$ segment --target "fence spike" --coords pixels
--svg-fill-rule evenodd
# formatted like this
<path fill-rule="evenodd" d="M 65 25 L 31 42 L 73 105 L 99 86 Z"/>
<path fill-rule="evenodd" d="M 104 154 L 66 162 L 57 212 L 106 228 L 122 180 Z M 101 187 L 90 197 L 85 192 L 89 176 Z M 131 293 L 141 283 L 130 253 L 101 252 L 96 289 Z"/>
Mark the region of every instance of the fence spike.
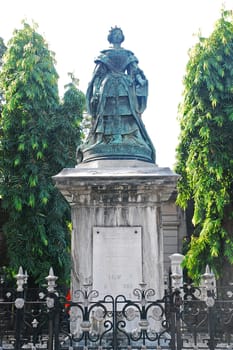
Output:
<path fill-rule="evenodd" d="M 47 280 L 47 284 L 48 284 L 47 290 L 50 292 L 54 292 L 55 291 L 56 283 L 55 283 L 58 277 L 54 275 L 54 272 L 52 267 L 50 267 L 49 274 L 45 279 Z"/>
<path fill-rule="evenodd" d="M 18 271 L 18 275 L 23 275 L 23 270 L 22 266 L 20 266 Z"/>
<path fill-rule="evenodd" d="M 50 267 L 49 271 L 49 275 L 51 276 L 55 276 L 54 275 L 53 267 Z"/>
<path fill-rule="evenodd" d="M 24 283 L 25 275 L 24 275 L 22 266 L 20 266 L 18 272 L 19 273 L 15 276 L 17 281 L 16 280 L 17 286 L 17 290 L 18 292 L 22 292 L 23 291 L 23 287 Z"/>

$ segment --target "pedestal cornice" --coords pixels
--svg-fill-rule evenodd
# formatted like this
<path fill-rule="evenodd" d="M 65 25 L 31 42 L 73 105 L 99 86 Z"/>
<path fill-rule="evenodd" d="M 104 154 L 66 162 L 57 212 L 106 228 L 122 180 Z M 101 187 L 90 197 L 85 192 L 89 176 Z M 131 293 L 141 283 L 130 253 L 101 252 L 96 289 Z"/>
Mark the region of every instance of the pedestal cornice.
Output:
<path fill-rule="evenodd" d="M 122 204 L 125 202 L 124 198 L 127 194 L 127 203 L 142 203 L 167 201 L 172 193 L 176 188 L 178 176 L 169 167 L 162 168 L 150 163 L 139 161 L 131 160 L 105 160 L 81 164 L 74 168 L 65 168 L 60 173 L 53 177 L 56 186 L 71 204 L 84 204 L 88 201 L 88 205 L 95 204 L 95 193 L 98 193 L 98 203 L 99 205 L 104 204 L 116 203 L 118 202 Z M 144 197 L 142 201 L 141 195 Z M 99 197 L 100 192 L 102 195 Z"/>

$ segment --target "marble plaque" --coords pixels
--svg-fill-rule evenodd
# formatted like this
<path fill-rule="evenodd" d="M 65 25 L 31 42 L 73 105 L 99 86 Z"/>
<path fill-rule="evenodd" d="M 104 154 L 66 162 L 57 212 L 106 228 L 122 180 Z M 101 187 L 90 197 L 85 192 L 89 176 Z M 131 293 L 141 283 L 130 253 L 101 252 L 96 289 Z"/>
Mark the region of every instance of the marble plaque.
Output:
<path fill-rule="evenodd" d="M 122 294 L 129 298 L 132 298 L 133 289 L 139 287 L 139 283 L 142 282 L 142 233 L 141 227 L 93 227 L 93 288 L 100 292 L 100 297 L 109 294 L 115 296 L 119 294 Z"/>

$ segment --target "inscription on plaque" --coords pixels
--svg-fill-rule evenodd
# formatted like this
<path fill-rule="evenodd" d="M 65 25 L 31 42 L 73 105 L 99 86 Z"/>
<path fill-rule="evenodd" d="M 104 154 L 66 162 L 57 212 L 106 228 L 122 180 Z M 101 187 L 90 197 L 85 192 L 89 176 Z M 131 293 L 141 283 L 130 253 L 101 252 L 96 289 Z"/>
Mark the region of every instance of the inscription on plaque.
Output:
<path fill-rule="evenodd" d="M 99 291 L 101 297 L 108 294 L 115 296 L 119 294 L 123 294 L 127 297 L 131 298 L 133 289 L 139 287 L 139 284 L 142 280 L 142 233 L 141 227 L 93 227 L 93 288 Z"/>

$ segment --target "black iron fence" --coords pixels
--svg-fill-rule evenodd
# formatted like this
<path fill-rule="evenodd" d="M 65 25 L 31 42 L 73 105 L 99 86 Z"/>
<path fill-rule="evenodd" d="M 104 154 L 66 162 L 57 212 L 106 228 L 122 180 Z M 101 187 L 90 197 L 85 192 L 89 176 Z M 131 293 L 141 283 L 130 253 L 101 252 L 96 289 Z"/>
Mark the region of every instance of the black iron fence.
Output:
<path fill-rule="evenodd" d="M 13 349 L 17 350 L 26 349 L 70 350 L 105 349 L 113 350 L 122 349 L 169 349 L 173 350 L 200 349 L 233 349 L 233 290 L 231 286 L 220 291 L 215 290 L 211 273 L 206 272 L 203 286 L 199 288 L 193 286 L 180 283 L 181 277 L 174 274 L 170 280 L 174 281 L 166 287 L 164 297 L 157 300 L 153 289 L 147 289 L 143 283 L 133 293 L 134 297 L 130 299 L 123 295 L 114 296 L 108 295 L 100 299 L 97 291 L 91 290 L 91 285 L 84 285 L 82 290 L 75 291 L 72 296 L 72 300 L 67 300 L 66 296 L 56 288 L 55 283 L 56 279 L 51 268 L 47 281 L 47 288 L 39 290 L 29 290 L 26 286 L 24 273 L 20 268 L 17 278 L 17 286 L 15 290 L 5 288 L 4 283 L 0 284 L 0 349 Z"/>

